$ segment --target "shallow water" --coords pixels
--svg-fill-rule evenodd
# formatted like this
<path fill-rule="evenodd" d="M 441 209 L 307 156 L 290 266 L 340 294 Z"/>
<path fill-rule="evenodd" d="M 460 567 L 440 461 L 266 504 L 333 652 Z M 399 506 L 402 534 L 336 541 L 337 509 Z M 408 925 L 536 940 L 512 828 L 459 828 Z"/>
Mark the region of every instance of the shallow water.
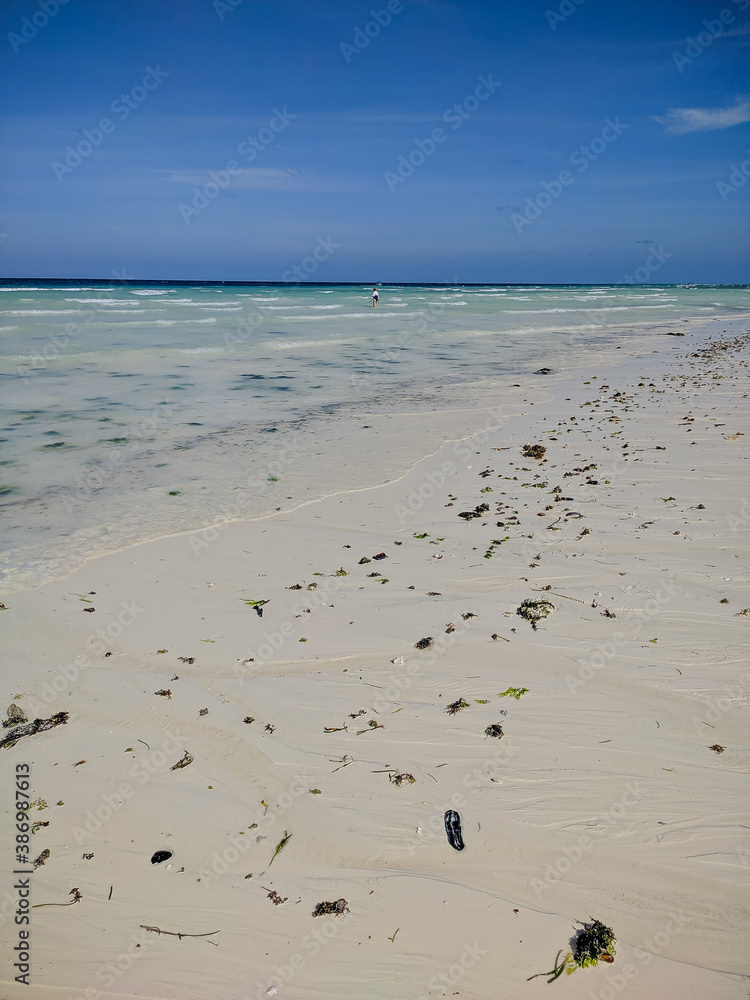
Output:
<path fill-rule="evenodd" d="M 3 505 L 5 550 L 2 562 L 7 586 L 25 586 L 67 572 L 87 557 L 150 538 L 236 517 L 249 517 L 398 474 L 448 437 L 481 427 L 480 411 L 505 387 L 525 382 L 541 364 L 562 372 L 641 335 L 660 336 L 687 320 L 740 316 L 750 312 L 748 287 L 598 286 L 388 286 L 381 289 L 380 307 L 372 310 L 368 288 L 111 284 L 53 286 L 0 284 L 0 375 L 2 382 L 0 501 Z M 360 447 L 351 429 L 374 431 Z"/>

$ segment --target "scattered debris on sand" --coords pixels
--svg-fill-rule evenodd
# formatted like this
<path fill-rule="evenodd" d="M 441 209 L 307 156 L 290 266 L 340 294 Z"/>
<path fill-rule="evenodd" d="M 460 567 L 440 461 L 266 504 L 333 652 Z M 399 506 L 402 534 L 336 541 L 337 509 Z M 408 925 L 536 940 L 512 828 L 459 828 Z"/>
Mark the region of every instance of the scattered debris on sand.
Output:
<path fill-rule="evenodd" d="M 417 781 L 411 773 L 406 772 L 402 773 L 389 773 L 389 781 L 399 787 L 405 783 L 413 784 Z"/>

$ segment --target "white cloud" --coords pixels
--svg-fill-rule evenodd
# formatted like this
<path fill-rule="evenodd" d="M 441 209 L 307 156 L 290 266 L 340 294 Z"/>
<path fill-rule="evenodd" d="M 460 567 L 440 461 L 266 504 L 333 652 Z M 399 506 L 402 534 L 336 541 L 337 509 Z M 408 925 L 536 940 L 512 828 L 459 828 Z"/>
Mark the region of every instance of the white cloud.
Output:
<path fill-rule="evenodd" d="M 243 168 L 232 174 L 229 185 L 236 190 L 301 190 L 307 186 L 305 177 L 300 171 L 292 169 L 274 168 Z M 176 171 L 168 173 L 167 179 L 175 183 L 201 187 L 211 180 L 210 171 Z M 214 170 L 214 173 L 223 174 L 224 170 Z"/>
<path fill-rule="evenodd" d="M 696 131 L 708 131 L 724 129 L 750 121 L 750 100 L 738 100 L 734 106 L 722 108 L 670 108 L 665 117 L 657 117 L 656 121 L 667 127 L 667 131 L 672 134 L 684 134 Z"/>

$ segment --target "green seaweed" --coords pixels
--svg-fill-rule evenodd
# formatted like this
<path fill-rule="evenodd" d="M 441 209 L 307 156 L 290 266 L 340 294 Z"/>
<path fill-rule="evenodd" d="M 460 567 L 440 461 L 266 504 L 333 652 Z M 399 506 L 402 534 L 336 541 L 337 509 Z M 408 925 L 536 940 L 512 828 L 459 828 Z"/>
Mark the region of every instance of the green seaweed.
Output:
<path fill-rule="evenodd" d="M 284 831 L 284 835 L 276 847 L 269 863 L 269 867 L 273 862 L 278 855 L 283 849 L 291 838 L 292 834 L 287 831 Z"/>
<path fill-rule="evenodd" d="M 592 917 L 592 922 L 584 925 L 583 929 L 578 932 L 574 945 L 573 952 L 568 952 L 561 961 L 562 950 L 558 952 L 553 969 L 548 972 L 528 977 L 527 981 L 540 976 L 550 976 L 548 983 L 554 982 L 565 972 L 569 975 L 578 969 L 596 966 L 600 960 L 611 964 L 614 960 L 615 950 L 614 945 L 616 940 L 613 930 Z"/>
<path fill-rule="evenodd" d="M 528 692 L 530 690 L 524 687 L 524 688 L 509 687 L 506 691 L 497 694 L 500 697 L 504 697 L 509 696 L 515 698 L 516 700 L 520 700 L 521 696 Z"/>

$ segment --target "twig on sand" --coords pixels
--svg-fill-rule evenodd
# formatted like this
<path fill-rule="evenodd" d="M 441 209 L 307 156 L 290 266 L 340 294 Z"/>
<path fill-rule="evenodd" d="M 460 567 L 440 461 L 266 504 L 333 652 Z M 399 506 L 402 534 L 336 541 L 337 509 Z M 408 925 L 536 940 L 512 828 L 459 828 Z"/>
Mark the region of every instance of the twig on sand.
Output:
<path fill-rule="evenodd" d="M 32 908 L 39 908 L 45 906 L 68 906 L 73 905 L 83 898 L 79 888 L 74 888 L 68 893 L 74 897 L 69 903 L 60 903 L 56 902 L 37 904 L 33 904 Z"/>
<path fill-rule="evenodd" d="M 547 592 L 552 593 L 553 596 L 557 596 L 564 599 L 574 600 L 580 603 L 586 604 L 587 602 L 577 598 L 572 597 L 555 592 L 551 591 L 547 591 L 546 588 L 530 588 L 536 592 L 540 592 L 544 591 Z"/>
<path fill-rule="evenodd" d="M 10 748 L 22 737 L 34 735 L 39 732 L 45 731 L 68 722 L 70 715 L 66 712 L 60 712 L 47 719 L 43 719 L 37 718 L 27 725 L 14 728 L 11 734 L 0 742 L 0 748 Z"/>
<path fill-rule="evenodd" d="M 184 937 L 194 937 L 194 938 L 211 936 L 220 932 L 220 930 L 198 934 L 182 932 L 173 932 L 161 929 L 155 926 L 144 925 L 140 925 L 141 928 L 147 931 L 156 933 L 160 935 L 164 935 L 175 936 L 181 939 Z"/>

